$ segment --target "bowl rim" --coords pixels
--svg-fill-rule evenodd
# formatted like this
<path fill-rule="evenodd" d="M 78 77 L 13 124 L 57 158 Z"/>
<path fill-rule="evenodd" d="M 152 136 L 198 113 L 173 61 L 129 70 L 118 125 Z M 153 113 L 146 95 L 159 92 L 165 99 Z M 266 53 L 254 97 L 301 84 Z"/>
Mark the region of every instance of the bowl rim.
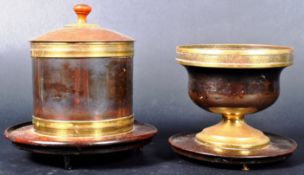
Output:
<path fill-rule="evenodd" d="M 293 49 L 289 47 L 285 46 L 276 45 L 258 44 L 192 44 L 190 45 L 183 45 L 177 46 L 176 50 L 177 56 L 176 58 L 177 62 L 183 65 L 203 67 L 226 68 L 263 68 L 282 67 L 286 67 L 293 64 Z"/>

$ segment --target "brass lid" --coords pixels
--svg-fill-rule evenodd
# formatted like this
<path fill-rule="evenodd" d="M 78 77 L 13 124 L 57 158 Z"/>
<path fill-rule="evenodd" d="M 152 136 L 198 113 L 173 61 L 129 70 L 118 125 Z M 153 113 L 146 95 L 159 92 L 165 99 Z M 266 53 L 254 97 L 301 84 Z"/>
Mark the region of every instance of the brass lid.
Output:
<path fill-rule="evenodd" d="M 50 32 L 38 37 L 31 41 L 32 49 L 32 57 L 69 57 L 73 58 L 82 57 L 129 57 L 133 56 L 133 50 L 134 40 L 127 36 L 110 30 L 99 26 L 95 24 L 90 24 L 86 23 L 87 17 L 91 11 L 91 7 L 84 4 L 74 5 L 74 10 L 78 17 L 77 23 L 67 25 L 63 28 Z"/>
<path fill-rule="evenodd" d="M 262 68 L 285 67 L 291 65 L 293 62 L 293 51 L 291 48 L 283 46 L 268 45 L 252 44 L 203 44 L 201 45 L 190 45 L 178 46 L 176 50 L 177 54 L 177 62 L 183 65 L 192 66 L 204 67 L 219 68 Z"/>

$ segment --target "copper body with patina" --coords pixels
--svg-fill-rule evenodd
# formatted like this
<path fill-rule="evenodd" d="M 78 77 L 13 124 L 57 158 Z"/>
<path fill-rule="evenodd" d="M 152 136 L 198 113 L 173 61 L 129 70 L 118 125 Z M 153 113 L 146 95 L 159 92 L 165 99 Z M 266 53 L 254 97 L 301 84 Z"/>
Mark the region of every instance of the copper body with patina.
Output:
<path fill-rule="evenodd" d="M 37 125 L 36 128 L 39 132 L 47 134 L 60 134 L 76 136 L 90 134 L 93 132 L 98 133 L 98 127 L 96 130 L 92 129 L 82 130 L 82 128 L 63 131 L 59 128 L 55 129 L 48 127 L 39 126 L 39 121 L 53 121 L 84 122 L 88 125 L 97 121 L 110 120 L 114 120 L 124 118 L 128 119 L 132 117 L 132 58 L 83 58 L 79 59 L 43 58 L 33 58 L 33 76 L 34 98 L 34 104 L 33 108 L 34 114 L 34 121 Z M 133 123 L 130 122 L 125 125 L 118 125 L 124 127 L 115 129 L 109 128 L 103 128 L 103 133 L 120 132 L 126 132 L 132 129 Z"/>

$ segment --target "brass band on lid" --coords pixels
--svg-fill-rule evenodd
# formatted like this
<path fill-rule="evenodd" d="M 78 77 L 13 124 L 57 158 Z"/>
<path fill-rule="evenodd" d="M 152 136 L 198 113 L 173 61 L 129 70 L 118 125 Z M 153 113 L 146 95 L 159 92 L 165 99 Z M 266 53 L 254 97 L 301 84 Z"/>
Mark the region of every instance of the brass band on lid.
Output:
<path fill-rule="evenodd" d="M 66 137 L 94 137 L 107 136 L 111 135 L 120 134 L 132 131 L 134 122 L 134 118 L 133 115 L 119 118 L 104 120 L 100 120 L 96 121 L 92 120 L 80 121 L 70 121 L 72 120 L 67 121 L 46 119 L 40 118 L 33 116 L 33 121 L 34 128 L 37 133 L 51 136 Z"/>
<path fill-rule="evenodd" d="M 74 10 L 78 17 L 77 22 L 73 24 L 69 24 L 62 28 L 54 31 L 50 32 L 38 37 L 31 41 L 31 54 L 33 58 L 88 58 L 92 57 L 95 58 L 99 57 L 101 58 L 110 57 L 119 58 L 132 57 L 134 53 L 134 40 L 127 36 L 122 34 L 99 26 L 95 24 L 87 24 L 87 17 L 92 9 L 89 5 L 82 4 L 74 6 Z"/>
<path fill-rule="evenodd" d="M 126 58 L 133 57 L 134 52 L 133 47 L 133 42 L 94 42 L 90 43 L 86 42 L 80 43 L 62 43 L 58 42 L 46 43 L 35 43 L 35 42 L 31 44 L 31 54 L 33 58 L 80 58 L 97 57 L 106 58 L 111 57 L 122 58 Z"/>
<path fill-rule="evenodd" d="M 176 58 L 177 62 L 183 65 L 191 66 L 221 68 L 262 68 L 285 67 L 291 65 L 293 62 L 293 51 L 291 48 L 283 46 L 268 45 L 250 44 L 203 44 L 201 45 L 192 45 L 178 46 L 176 50 L 177 54 Z"/>

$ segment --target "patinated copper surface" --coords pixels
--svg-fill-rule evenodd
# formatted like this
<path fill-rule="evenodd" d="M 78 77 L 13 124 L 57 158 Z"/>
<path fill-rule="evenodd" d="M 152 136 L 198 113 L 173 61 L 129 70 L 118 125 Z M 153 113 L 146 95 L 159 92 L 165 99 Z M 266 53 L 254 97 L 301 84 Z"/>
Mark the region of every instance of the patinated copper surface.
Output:
<path fill-rule="evenodd" d="M 132 115 L 132 78 L 133 66 L 131 58 L 124 58 L 120 59 L 110 58 L 94 58 L 72 59 L 46 58 L 44 59 L 33 59 L 33 85 L 34 103 L 33 108 L 34 116 L 45 119 L 68 120 L 94 120 L 113 119 Z"/>
<path fill-rule="evenodd" d="M 211 112 L 217 112 L 216 109 L 221 107 L 230 108 L 250 108 L 250 113 L 262 110 L 268 107 L 275 102 L 279 95 L 279 76 L 282 68 L 246 69 L 224 69 L 206 68 L 190 66 L 186 66 L 189 76 L 189 96 L 197 105 Z"/>

